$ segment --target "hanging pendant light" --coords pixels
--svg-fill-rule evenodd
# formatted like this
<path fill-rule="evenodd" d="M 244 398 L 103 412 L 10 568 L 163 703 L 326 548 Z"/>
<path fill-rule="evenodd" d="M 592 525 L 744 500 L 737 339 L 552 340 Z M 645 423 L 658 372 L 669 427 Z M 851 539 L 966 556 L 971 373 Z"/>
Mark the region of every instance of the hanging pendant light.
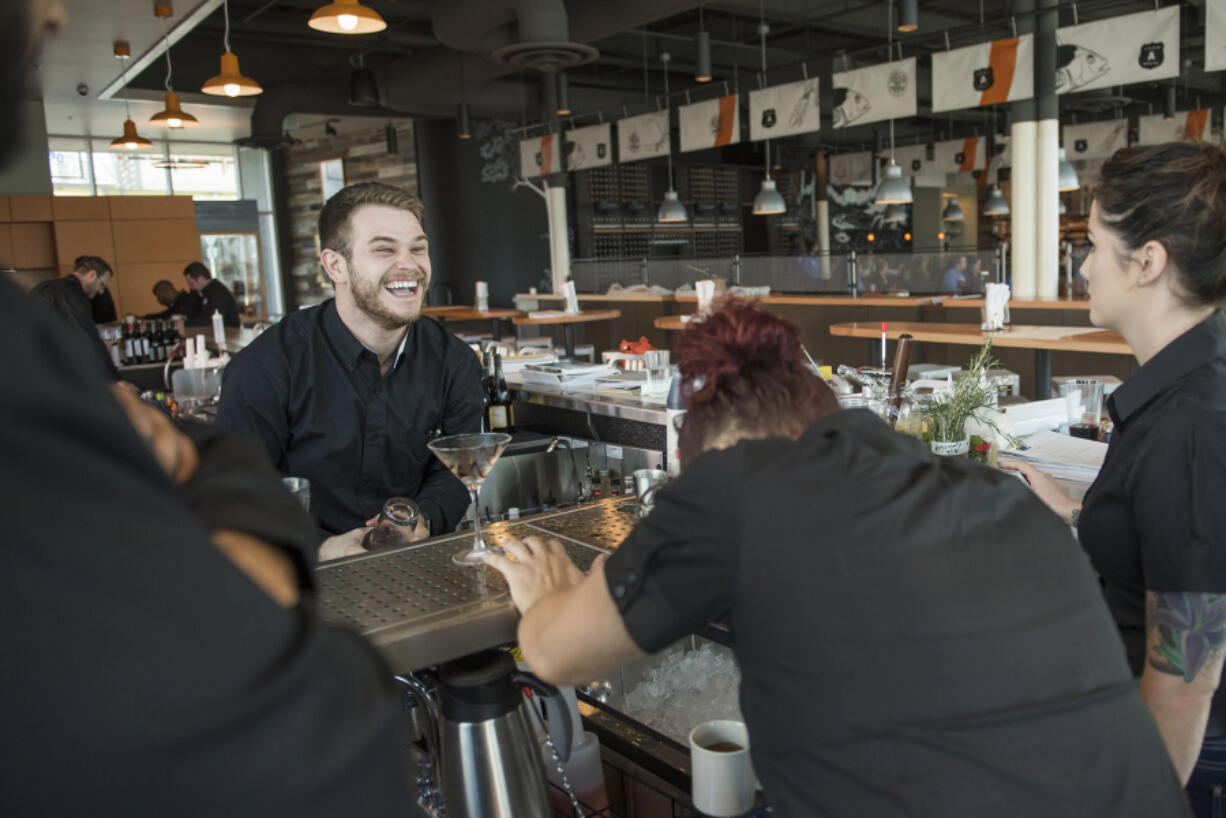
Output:
<path fill-rule="evenodd" d="M 889 204 L 886 208 L 883 218 L 883 222 L 893 224 L 904 223 L 907 219 L 907 212 L 905 206 L 901 204 Z"/>
<path fill-rule="evenodd" d="M 467 102 L 461 102 L 458 104 L 457 117 L 457 136 L 459 139 L 466 140 L 471 138 L 471 131 L 469 121 L 469 112 Z"/>
<path fill-rule="evenodd" d="M 777 189 L 776 181 L 771 178 L 770 171 L 770 142 L 768 138 L 765 142 L 765 176 L 761 184 L 761 189 L 755 198 L 752 211 L 754 215 L 774 215 L 786 213 L 786 203 L 782 196 Z M 758 28 L 760 36 L 762 74 L 766 73 L 766 37 L 770 30 L 763 17 Z"/>
<path fill-rule="evenodd" d="M 337 0 L 319 8 L 311 16 L 308 25 L 313 29 L 329 33 L 352 35 L 373 33 L 387 29 L 387 24 L 377 12 L 363 5 L 357 0 Z"/>
<path fill-rule="evenodd" d="M 1058 154 L 1058 190 L 1064 192 L 1078 190 L 1080 186 L 1076 171 L 1067 159 L 1065 149 L 1061 147 Z"/>
<path fill-rule="evenodd" d="M 943 221 L 952 223 L 957 222 L 962 222 L 964 219 L 964 214 L 958 203 L 957 197 L 950 197 L 950 201 L 942 212 L 942 217 Z"/>
<path fill-rule="evenodd" d="M 900 16 L 897 29 L 902 32 L 912 32 L 918 29 L 918 0 L 902 0 L 900 8 Z"/>
<path fill-rule="evenodd" d="M 373 71 L 364 65 L 364 54 L 358 54 L 357 65 L 352 67 L 349 82 L 349 104 L 358 107 L 371 107 L 379 105 L 380 99 L 378 83 Z"/>
<path fill-rule="evenodd" d="M 1163 121 L 1173 121 L 1176 116 L 1176 87 L 1173 81 L 1171 85 L 1167 86 L 1164 91 L 1164 106 Z"/>
<path fill-rule="evenodd" d="M 1007 201 L 1003 197 L 998 184 L 994 184 L 987 199 L 985 201 L 983 213 L 990 216 L 1008 216 L 1010 211 Z"/>
<path fill-rule="evenodd" d="M 231 51 L 229 39 L 229 29 L 228 0 L 223 0 L 224 28 L 223 40 L 225 51 L 220 58 L 220 73 L 209 79 L 202 87 L 202 92 L 207 94 L 231 97 L 258 95 L 264 90 L 256 81 L 242 75 L 239 65 L 238 57 Z"/>
<path fill-rule="evenodd" d="M 688 221 L 688 214 L 684 205 L 680 200 L 674 186 L 671 153 L 671 100 L 668 89 L 669 81 L 668 65 L 671 60 L 671 56 L 667 51 L 659 56 L 663 67 L 666 107 L 666 114 L 668 126 L 667 146 L 668 189 L 657 213 L 657 223 L 682 223 Z"/>
<path fill-rule="evenodd" d="M 901 169 L 891 157 L 883 178 L 877 189 L 874 202 L 882 205 L 896 204 L 909 204 L 913 202 L 913 197 L 909 181 L 902 176 Z"/>
<path fill-rule="evenodd" d="M 167 68 L 165 83 L 166 92 L 164 100 L 164 109 L 151 117 L 150 122 L 171 128 L 181 128 L 185 126 L 198 124 L 197 118 L 182 110 L 178 95 L 174 92 L 171 81 L 172 77 L 171 46 L 166 28 L 166 19 L 172 14 L 170 5 L 155 5 L 155 14 L 161 21 L 163 29 L 164 46 Z"/>
<path fill-rule="evenodd" d="M 121 75 L 123 86 L 123 96 L 126 116 L 123 126 L 123 135 L 111 141 L 111 147 L 129 150 L 148 149 L 153 147 L 153 143 L 139 135 L 134 122 L 131 117 L 127 91 L 126 70 L 126 61 L 131 56 L 128 42 L 116 41 L 113 47 L 113 52 L 116 58 L 120 60 L 121 66 Z"/>
<path fill-rule="evenodd" d="M 565 72 L 558 72 L 557 81 L 557 92 L 556 113 L 560 116 L 570 115 L 572 112 L 569 102 L 569 93 L 567 76 Z"/>
<path fill-rule="evenodd" d="M 699 2 L 699 18 L 700 30 L 695 36 L 695 48 L 696 52 L 695 63 L 695 81 L 702 83 L 711 81 L 712 77 L 711 67 L 710 36 L 705 30 L 703 18 L 703 3 Z"/>

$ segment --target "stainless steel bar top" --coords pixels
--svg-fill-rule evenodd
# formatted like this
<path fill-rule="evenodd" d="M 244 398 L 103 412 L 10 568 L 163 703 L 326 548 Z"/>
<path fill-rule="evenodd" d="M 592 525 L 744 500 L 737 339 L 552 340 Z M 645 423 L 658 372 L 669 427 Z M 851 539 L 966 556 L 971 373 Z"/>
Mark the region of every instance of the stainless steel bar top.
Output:
<path fill-rule="evenodd" d="M 552 387 L 536 384 L 524 384 L 518 376 L 507 376 L 508 384 L 515 392 L 516 399 L 529 403 L 584 412 L 665 426 L 667 417 L 664 395 L 643 396 L 618 390 L 601 389 L 594 384 L 573 385 Z"/>
<path fill-rule="evenodd" d="M 355 628 L 378 647 L 396 673 L 410 672 L 515 640 L 518 618 L 502 576 L 493 568 L 460 566 L 452 563 L 452 555 L 469 547 L 471 531 L 435 537 L 400 549 L 348 557 L 321 565 L 317 571 L 322 615 L 326 620 Z M 598 554 L 612 552 L 633 528 L 636 503 L 624 498 L 611 498 L 522 520 L 495 523 L 482 528 L 487 545 L 496 546 L 507 536 L 522 538 L 533 535 L 558 538 L 579 567 L 586 572 Z"/>

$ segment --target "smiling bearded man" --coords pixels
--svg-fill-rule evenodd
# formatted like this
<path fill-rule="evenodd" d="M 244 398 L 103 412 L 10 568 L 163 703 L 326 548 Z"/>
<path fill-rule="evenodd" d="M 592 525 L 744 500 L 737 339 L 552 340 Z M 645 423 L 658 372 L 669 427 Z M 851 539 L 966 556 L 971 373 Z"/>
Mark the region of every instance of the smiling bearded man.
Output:
<path fill-rule="evenodd" d="M 432 270 L 421 201 L 401 189 L 378 183 L 363 183 L 346 187 L 327 201 L 319 216 L 320 262 L 335 287 L 335 299 L 292 313 L 238 354 L 225 370 L 217 425 L 259 437 L 283 475 L 310 479 L 311 512 L 328 538 L 321 559 L 353 552 L 361 538 L 365 521 L 377 515 L 389 496 L 414 497 L 424 515 L 416 537 L 453 530 L 470 501 L 462 484 L 427 450 L 426 442 L 437 433 L 446 435 L 479 431 L 482 403 L 480 365 L 470 349 L 435 320 L 420 314 Z"/>

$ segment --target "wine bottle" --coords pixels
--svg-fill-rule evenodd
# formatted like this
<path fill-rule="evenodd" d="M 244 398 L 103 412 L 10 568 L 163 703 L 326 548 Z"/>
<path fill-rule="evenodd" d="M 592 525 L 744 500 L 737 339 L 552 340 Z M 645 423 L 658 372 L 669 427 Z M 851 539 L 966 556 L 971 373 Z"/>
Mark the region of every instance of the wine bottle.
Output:
<path fill-rule="evenodd" d="M 134 322 L 135 320 L 133 316 L 126 316 L 122 336 L 122 357 L 123 365 L 128 366 L 136 363 L 135 346 L 135 333 Z"/>
<path fill-rule="evenodd" d="M 494 391 L 494 370 L 492 353 L 488 350 L 482 350 L 482 379 L 481 384 L 483 401 L 482 424 L 482 431 L 487 432 L 494 431 L 490 424 L 490 412 Z"/>
<path fill-rule="evenodd" d="M 510 433 L 514 431 L 514 423 L 513 400 L 505 379 L 502 367 L 501 355 L 496 350 L 493 354 L 494 368 L 492 383 L 493 388 L 490 394 L 490 404 L 487 413 L 490 431 L 497 431 Z"/>

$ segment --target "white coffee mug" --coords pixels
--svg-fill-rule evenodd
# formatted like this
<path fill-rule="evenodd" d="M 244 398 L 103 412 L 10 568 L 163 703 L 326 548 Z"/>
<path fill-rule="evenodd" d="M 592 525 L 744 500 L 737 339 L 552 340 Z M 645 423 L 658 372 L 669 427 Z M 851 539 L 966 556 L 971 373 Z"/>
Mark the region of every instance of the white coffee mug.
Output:
<path fill-rule="evenodd" d="M 689 733 L 691 759 L 692 798 L 695 809 L 710 816 L 740 816 L 752 808 L 754 797 L 754 779 L 749 752 L 749 739 L 746 725 L 742 722 L 730 720 L 716 720 L 700 724 Z"/>

